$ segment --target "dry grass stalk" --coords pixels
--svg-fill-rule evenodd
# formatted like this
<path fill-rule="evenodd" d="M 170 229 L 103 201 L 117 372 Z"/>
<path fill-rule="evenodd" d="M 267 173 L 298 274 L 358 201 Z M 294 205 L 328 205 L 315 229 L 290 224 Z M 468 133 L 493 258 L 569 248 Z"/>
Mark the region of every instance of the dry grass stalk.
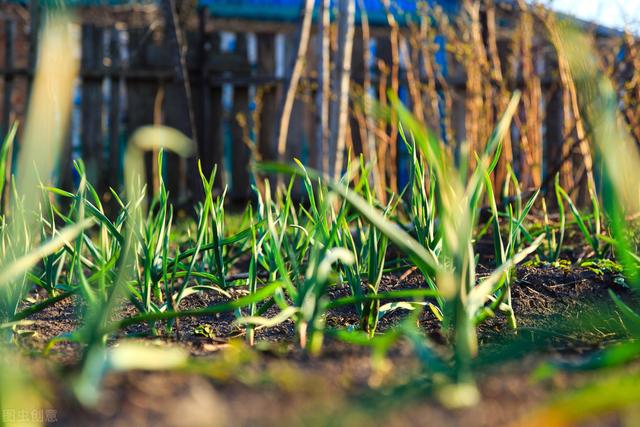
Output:
<path fill-rule="evenodd" d="M 464 54 L 463 60 L 466 71 L 467 88 L 466 115 L 465 119 L 466 129 L 466 144 L 465 151 L 471 155 L 469 167 L 473 168 L 475 164 L 472 153 L 479 153 L 483 150 L 485 141 L 487 141 L 493 127 L 494 118 L 492 108 L 492 91 L 490 83 L 483 77 L 490 75 L 491 69 L 483 39 L 482 28 L 480 17 L 480 3 L 467 0 L 463 3 L 464 11 L 461 15 L 461 24 L 464 28 L 463 33 L 464 46 L 462 47 Z"/>
<path fill-rule="evenodd" d="M 612 70 L 610 74 L 614 81 L 622 81 L 621 87 L 617 92 L 622 92 L 623 112 L 625 119 L 634 138 L 638 142 L 640 142 L 640 50 L 638 47 L 638 40 L 628 31 L 626 31 L 623 40 L 624 48 L 628 53 L 626 60 L 620 62 L 627 66 L 626 75 L 620 76 L 613 75 L 616 70 Z"/>
<path fill-rule="evenodd" d="M 520 42 L 520 58 L 522 66 L 522 78 L 524 83 L 522 116 L 520 129 L 521 133 L 522 169 L 529 172 L 523 178 L 523 185 L 538 189 L 542 180 L 542 113 L 540 107 L 542 95 L 540 79 L 535 68 L 535 59 L 533 55 L 533 42 L 534 38 L 533 25 L 533 18 L 525 1 L 519 0 L 520 13 L 519 32 Z"/>
<path fill-rule="evenodd" d="M 387 157 L 388 149 L 391 145 L 391 139 L 390 135 L 387 131 L 387 121 L 383 118 L 379 118 L 374 132 L 378 140 L 378 149 L 377 154 L 378 164 L 377 164 L 381 187 L 384 189 L 381 199 L 381 203 L 386 203 L 387 175 L 395 179 L 395 175 L 392 175 Z M 378 102 L 382 108 L 388 107 L 387 92 L 387 87 L 389 76 L 389 68 L 384 61 L 379 60 L 377 64 L 379 76 L 378 93 Z"/>
<path fill-rule="evenodd" d="M 418 77 L 415 72 L 413 64 L 418 63 L 417 58 L 418 51 L 411 48 L 406 37 L 401 37 L 400 42 L 400 49 L 399 49 L 403 64 L 405 64 L 405 68 L 408 88 L 411 97 L 412 109 L 414 116 L 421 122 L 425 122 L 425 117 L 423 109 L 423 104 L 422 95 L 420 89 L 420 82 Z"/>
<path fill-rule="evenodd" d="M 487 46 L 491 67 L 491 77 L 495 86 L 493 90 L 494 94 L 494 116 L 497 117 L 506 109 L 509 103 L 510 96 L 502 70 L 502 62 L 498 47 L 498 39 L 496 25 L 496 8 L 493 0 L 489 0 L 486 5 Z M 513 163 L 513 150 L 510 131 L 504 137 L 502 154 L 493 178 L 495 188 L 501 188 L 507 175 L 507 169 L 506 165 Z"/>
<path fill-rule="evenodd" d="M 439 96 L 443 98 L 443 107 L 438 106 L 438 112 L 439 122 L 444 131 L 443 139 L 446 144 L 452 146 L 455 140 L 455 136 L 453 130 L 452 120 L 453 112 L 453 92 L 449 85 L 443 69 L 444 65 L 435 61 L 436 50 L 432 51 L 430 59 L 440 90 Z M 441 8 L 434 9 L 434 20 L 437 24 L 437 28 L 430 32 L 433 41 L 433 45 L 436 49 L 440 48 L 435 36 L 437 31 L 441 34 L 447 35 L 447 37 L 452 36 L 455 32 L 449 21 L 448 17 L 444 14 Z"/>
<path fill-rule="evenodd" d="M 293 68 L 288 83 L 287 88 L 281 110 L 279 127 L 277 137 L 277 148 L 278 160 L 283 161 L 285 157 L 289 125 L 298 86 L 300 80 L 304 69 L 306 55 L 309 43 L 311 29 L 314 0 L 306 0 L 302 9 L 302 21 L 300 27 L 298 48 Z"/>
<path fill-rule="evenodd" d="M 588 188 L 595 191 L 595 182 L 593 174 L 593 161 L 588 137 L 579 107 L 577 93 L 574 81 L 572 77 L 558 30 L 554 14 L 540 12 L 539 13 L 549 32 L 550 39 L 557 51 L 559 71 L 560 77 L 564 92 L 565 112 L 565 129 L 570 131 L 568 117 L 573 117 L 576 134 L 584 169 L 587 177 Z M 563 175 L 566 188 L 577 188 L 577 181 L 573 182 L 576 167 L 575 163 L 572 168 L 567 161 L 567 165 L 563 165 Z M 571 139 L 567 137 L 563 151 L 563 156 L 568 155 L 569 143 Z"/>
<path fill-rule="evenodd" d="M 435 38 L 433 29 L 429 22 L 430 18 L 425 10 L 420 18 L 419 27 L 414 25 L 410 27 L 411 31 L 411 35 L 410 39 L 411 47 L 414 52 L 420 52 L 422 59 L 422 68 L 421 72 L 425 79 L 424 84 L 421 84 L 421 97 L 425 102 L 424 109 L 425 121 L 431 129 L 437 129 L 440 123 L 441 118 L 440 111 L 439 95 L 437 89 L 437 81 L 434 61 L 435 53 Z M 413 61 L 419 64 L 421 60 L 412 57 Z"/>
<path fill-rule="evenodd" d="M 317 167 L 321 167 L 324 171 L 329 171 L 329 160 L 328 151 L 325 152 L 325 147 L 328 147 L 330 133 L 329 126 L 329 107 L 330 85 L 330 39 L 329 35 L 330 29 L 330 0 L 321 0 L 320 4 L 318 24 L 319 59 L 318 64 L 318 86 L 316 98 L 316 105 L 318 121 L 316 135 L 316 151 Z"/>
<path fill-rule="evenodd" d="M 67 15 L 52 13 L 47 16 L 45 28 L 41 34 L 36 72 L 32 87 L 25 128 L 21 141 L 17 164 L 17 173 L 14 186 L 26 197 L 21 203 L 25 211 L 35 210 L 35 206 L 39 203 L 40 193 L 32 190 L 38 187 L 41 182 L 48 183 L 52 177 L 70 120 L 75 79 L 79 71 L 79 45 L 78 30 Z"/>
<path fill-rule="evenodd" d="M 336 96 L 335 108 L 331 108 L 331 126 L 333 131 L 331 141 L 329 145 L 331 152 L 335 152 L 335 162 L 329 165 L 328 174 L 336 179 L 340 176 L 342 172 L 343 162 L 348 126 L 349 89 L 351 77 L 351 70 L 354 34 L 355 30 L 355 0 L 342 0 L 340 4 L 339 30 L 338 37 L 338 55 L 339 65 L 337 66 L 336 81 L 335 87 L 337 91 Z"/>

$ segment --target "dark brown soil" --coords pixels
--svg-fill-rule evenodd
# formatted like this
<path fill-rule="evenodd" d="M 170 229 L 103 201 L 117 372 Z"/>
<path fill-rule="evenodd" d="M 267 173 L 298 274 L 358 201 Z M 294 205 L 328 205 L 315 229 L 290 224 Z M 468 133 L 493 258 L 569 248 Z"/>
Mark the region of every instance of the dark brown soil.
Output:
<path fill-rule="evenodd" d="M 410 343 L 401 341 L 390 350 L 385 365 L 374 370 L 370 349 L 346 344 L 326 338 L 321 356 L 310 358 L 297 348 L 294 326 L 289 320 L 276 327 L 256 331 L 256 349 L 244 347 L 242 331 L 233 325 L 234 314 L 180 319 L 178 335 L 146 338 L 185 348 L 196 358 L 192 368 L 178 372 L 143 372 L 111 373 L 106 376 L 102 395 L 97 407 L 90 409 L 82 408 L 69 393 L 67 383 L 56 383 L 50 404 L 57 409 L 57 425 L 177 426 L 234 425 L 286 426 L 291 425 L 368 425 L 499 426 L 512 424 L 558 392 L 576 387 L 594 378 L 594 373 L 561 373 L 546 381 L 533 381 L 531 373 L 545 360 L 577 360 L 620 337 L 619 323 L 611 308 L 608 289 L 615 286 L 610 278 L 598 276 L 584 268 L 520 267 L 513 291 L 514 306 L 520 330 L 517 334 L 508 329 L 505 317 L 500 314 L 479 327 L 480 353 L 474 370 L 483 398 L 481 404 L 470 409 L 454 411 L 445 409 L 432 398 L 430 381 L 424 378 Z M 25 347 L 39 353 L 52 338 L 74 331 L 77 326 L 76 300 L 69 299 L 38 313 L 27 328 L 36 333 L 23 339 Z M 81 349 L 73 343 L 57 343 L 47 357 L 54 377 L 57 370 L 72 371 Z M 381 288 L 387 290 L 424 286 L 420 274 L 414 273 L 384 276 Z M 431 313 L 424 312 L 419 321 L 426 333 L 437 343 L 448 339 Z M 353 309 L 330 311 L 326 325 L 346 326 L 359 324 Z M 203 307 L 226 299 L 212 292 L 187 297 L 182 308 Z M 584 425 L 621 426 L 623 418 L 617 413 Z M 389 329 L 403 318 L 404 313 L 397 311 L 381 319 L 380 331 Z M 123 335 L 148 335 L 147 325 L 131 327 Z M 210 325 L 211 337 L 196 335 L 196 326 Z M 331 298 L 349 294 L 347 289 L 333 288 Z M 125 307 L 122 316 L 134 314 L 134 308 Z M 625 289 L 614 288 L 625 296 Z"/>

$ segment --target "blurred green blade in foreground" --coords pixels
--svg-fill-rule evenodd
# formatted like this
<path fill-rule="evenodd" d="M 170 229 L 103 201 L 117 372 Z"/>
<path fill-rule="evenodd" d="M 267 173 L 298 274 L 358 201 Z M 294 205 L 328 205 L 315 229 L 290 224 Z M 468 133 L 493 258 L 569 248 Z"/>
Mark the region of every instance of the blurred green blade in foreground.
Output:
<path fill-rule="evenodd" d="M 56 236 L 48 241 L 33 249 L 28 253 L 18 259 L 12 261 L 11 263 L 0 270 L 0 286 L 5 285 L 16 279 L 22 274 L 24 274 L 43 258 L 52 253 L 75 238 L 84 230 L 93 224 L 92 219 L 87 219 L 83 222 L 66 227 L 58 232 Z"/>
<path fill-rule="evenodd" d="M 567 61 L 576 89 L 580 109 L 591 132 L 591 142 L 604 166 L 602 197 L 613 236 L 617 258 L 624 267 L 627 279 L 636 289 L 640 289 L 640 264 L 629 239 L 627 217 L 640 211 L 640 153 L 624 125 L 618 109 L 617 96 L 610 80 L 603 75 L 598 66 L 590 38 L 566 22 L 556 24 L 552 21 L 547 24 L 560 59 Z M 623 367 L 602 378 L 575 391 L 563 393 L 547 404 L 513 424 L 513 426 L 569 426 L 599 416 L 637 407 L 640 402 L 640 380 L 637 373 L 630 373 Z M 637 330 L 638 313 L 612 293 L 613 299 L 630 331 Z M 617 349 L 613 347 L 605 350 L 603 360 L 611 359 Z M 621 360 L 626 361 L 631 360 L 628 355 Z"/>
<path fill-rule="evenodd" d="M 36 191 L 40 179 L 46 181 L 50 179 L 57 164 L 61 147 L 68 127 L 72 103 L 74 85 L 79 69 L 79 53 L 77 29 L 73 25 L 68 15 L 60 13 L 52 13 L 47 16 L 46 23 L 40 38 L 40 46 L 35 78 L 33 84 L 25 128 L 21 143 L 17 168 L 16 185 L 17 193 L 26 197 L 23 207 L 28 212 L 36 207 L 41 192 Z"/>
<path fill-rule="evenodd" d="M 640 268 L 629 241 L 627 231 L 627 217 L 640 212 L 640 153 L 624 125 L 618 109 L 617 96 L 611 81 L 600 70 L 588 35 L 575 29 L 569 22 L 561 22 L 557 24 L 547 24 L 560 58 L 567 61 L 576 89 L 580 109 L 591 132 L 591 142 L 604 166 L 602 198 L 615 240 L 616 254 L 624 268 L 629 282 L 636 287 L 640 286 Z"/>
<path fill-rule="evenodd" d="M 0 250 L 2 262 L 0 277 L 0 314 L 4 320 L 13 315 L 27 289 L 28 280 L 18 280 L 42 257 L 54 250 L 66 240 L 71 239 L 90 224 L 82 223 L 60 231 L 57 237 L 34 250 L 39 238 L 38 210 L 42 194 L 39 185 L 52 179 L 71 112 L 73 89 L 79 67 L 79 55 L 77 31 L 68 15 L 62 12 L 52 12 L 47 14 L 40 38 L 37 66 L 30 99 L 25 130 L 22 137 L 13 190 L 21 199 L 12 198 L 9 211 L 4 213 L 7 226 L 2 231 L 3 244 Z M 42 412 L 41 390 L 25 369 L 18 354 L 10 349 L 5 340 L 11 336 L 3 334 L 0 341 L 0 410 L 3 414 L 2 425 L 41 425 L 43 421 L 33 416 Z M 12 412 L 33 415 L 24 422 L 4 418 Z M 16 128 L 13 128 L 7 140 L 11 139 Z M 4 186 L 5 173 L 1 179 Z M 6 163 L 3 158 L 3 168 Z"/>

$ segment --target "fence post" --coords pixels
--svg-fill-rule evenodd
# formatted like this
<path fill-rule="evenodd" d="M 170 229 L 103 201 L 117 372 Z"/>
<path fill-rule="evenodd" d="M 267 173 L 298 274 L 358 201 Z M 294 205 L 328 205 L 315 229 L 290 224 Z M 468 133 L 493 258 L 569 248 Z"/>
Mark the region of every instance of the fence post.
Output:
<path fill-rule="evenodd" d="M 231 198 L 236 201 L 246 200 L 251 196 L 249 169 L 250 153 L 248 147 L 243 143 L 244 131 L 236 119 L 238 115 L 244 115 L 245 118 L 249 119 L 249 91 L 248 85 L 244 84 L 242 86 L 236 85 L 233 88 L 233 104 L 231 120 L 232 155 L 232 180 L 231 187 L 232 191 Z M 246 35 L 242 33 L 236 34 L 236 55 L 246 58 L 247 56 Z"/>
<path fill-rule="evenodd" d="M 194 118 L 198 137 L 198 151 L 204 174 L 208 177 L 214 166 L 215 161 L 213 157 L 212 130 L 210 122 L 215 120 L 211 115 L 212 106 L 211 91 L 207 58 L 208 54 L 213 50 L 206 30 L 206 26 L 208 9 L 205 7 L 200 7 L 198 11 L 198 30 L 195 41 L 189 48 L 195 51 L 195 62 L 198 66 L 192 83 L 193 91 Z"/>
<path fill-rule="evenodd" d="M 263 159 L 274 160 L 277 153 L 274 138 L 278 121 L 278 117 L 277 106 L 282 94 L 282 88 L 278 81 L 261 85 L 260 113 L 259 118 L 259 131 L 257 136 L 259 152 Z M 276 41 L 275 34 L 258 34 L 257 40 L 258 60 L 258 75 L 265 77 L 275 77 L 276 73 L 276 58 L 275 54 L 276 46 Z"/>
<path fill-rule="evenodd" d="M 40 25 L 41 21 L 40 14 L 41 9 L 39 0 L 29 0 L 29 12 L 30 16 L 29 27 L 29 40 L 28 63 L 29 70 L 28 75 L 27 98 L 30 96 L 31 84 L 33 77 L 35 74 L 35 69 L 37 60 L 39 36 Z"/>
<path fill-rule="evenodd" d="M 563 90 L 558 83 L 552 90 L 546 104 L 545 115 L 545 132 L 543 146 L 544 153 L 543 164 L 543 182 L 548 190 L 552 189 L 555 175 L 560 171 L 562 164 L 564 136 L 564 115 Z M 555 197 L 550 197 L 548 202 L 551 206 L 555 206 Z"/>
<path fill-rule="evenodd" d="M 121 99 L 120 94 L 123 81 L 122 76 L 122 63 L 120 53 L 120 30 L 117 28 L 112 28 L 110 35 L 109 51 L 111 72 L 110 77 L 110 94 L 108 118 L 109 148 L 109 156 L 108 167 L 105 171 L 104 182 L 109 186 L 117 190 L 122 179 L 122 159 L 120 143 L 120 137 Z"/>
<path fill-rule="evenodd" d="M 225 185 L 223 166 L 224 152 L 223 121 L 224 121 L 224 111 L 222 101 L 222 89 L 220 85 L 214 85 L 210 83 L 212 76 L 211 70 L 216 57 L 220 52 L 220 38 L 218 33 L 207 35 L 207 56 L 205 64 L 206 78 L 205 90 L 203 91 L 205 106 L 203 113 L 203 126 L 207 133 L 201 137 L 203 150 L 201 154 L 203 160 L 203 164 L 207 164 L 210 169 L 217 164 L 217 175 L 215 181 L 215 188 L 222 189 Z"/>
<path fill-rule="evenodd" d="M 82 90 L 81 153 L 86 166 L 87 179 L 100 190 L 104 189 L 101 172 L 102 158 L 102 103 L 103 99 L 102 92 L 103 58 L 104 53 L 102 36 L 103 30 L 93 25 L 84 24 L 82 28 L 82 56 L 81 60 L 82 68 Z"/>
<path fill-rule="evenodd" d="M 128 63 L 125 65 L 130 75 L 126 80 L 126 109 L 127 113 L 126 122 L 126 134 L 127 140 L 136 129 L 142 126 L 152 124 L 154 120 L 153 114 L 154 102 L 156 96 L 158 84 L 157 80 L 152 78 L 145 79 L 136 77 L 137 72 L 147 70 L 152 67 L 148 60 L 148 40 L 150 36 L 148 30 L 140 28 L 130 28 L 128 31 L 129 38 L 128 55 Z M 147 155 L 145 164 L 147 169 L 146 182 L 153 182 L 150 170 L 150 155 Z"/>
<path fill-rule="evenodd" d="M 197 142 L 196 128 L 190 80 L 186 60 L 187 47 L 185 42 L 186 34 L 181 27 L 178 19 L 175 0 L 162 0 L 160 4 L 165 24 L 165 41 L 173 68 L 174 77 L 177 85 L 171 85 L 172 96 L 167 98 L 171 100 L 171 106 L 177 110 L 181 109 L 187 113 L 187 119 L 188 126 L 181 126 L 180 130 Z M 193 201 L 202 199 L 202 187 L 197 168 L 198 151 L 191 159 L 179 160 L 182 167 L 186 167 L 186 178 L 188 190 Z M 176 91 L 177 87 L 182 87 L 182 93 Z"/>

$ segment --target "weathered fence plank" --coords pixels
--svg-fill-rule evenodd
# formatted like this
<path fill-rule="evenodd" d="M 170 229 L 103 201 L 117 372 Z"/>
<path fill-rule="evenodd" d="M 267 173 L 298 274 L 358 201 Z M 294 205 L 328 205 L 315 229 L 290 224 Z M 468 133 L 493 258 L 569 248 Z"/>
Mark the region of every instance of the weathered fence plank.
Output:
<path fill-rule="evenodd" d="M 102 136 L 103 125 L 102 120 L 102 112 L 103 102 L 102 85 L 103 81 L 100 77 L 93 79 L 85 79 L 82 84 L 82 108 L 81 133 L 82 147 L 81 154 L 86 166 L 87 179 L 98 188 L 105 188 L 103 184 L 103 177 L 101 172 L 103 163 Z M 103 43 L 103 29 L 93 25 L 82 25 L 81 68 L 98 74 L 103 67 L 104 54 Z"/>
<path fill-rule="evenodd" d="M 257 125 L 259 129 L 257 137 L 258 148 L 259 152 L 263 159 L 268 160 L 273 160 L 277 158 L 277 150 L 273 136 L 276 132 L 278 108 L 278 102 L 282 95 L 282 85 L 278 83 L 260 84 L 259 91 L 258 107 L 260 110 L 259 119 Z M 258 55 L 257 76 L 275 76 L 276 72 L 276 34 L 272 33 L 259 33 L 257 36 L 257 49 Z"/>
<path fill-rule="evenodd" d="M 249 149 L 244 142 L 245 134 L 246 130 L 237 119 L 241 115 L 249 122 L 250 109 L 249 108 L 249 87 L 245 85 L 234 85 L 233 90 L 233 104 L 230 121 L 231 133 L 231 164 L 232 180 L 230 184 L 231 191 L 230 195 L 232 200 L 238 201 L 246 199 L 251 196 L 249 167 L 250 153 Z M 236 36 L 236 45 L 235 54 L 247 59 L 247 49 L 246 34 L 239 32 Z"/>
<path fill-rule="evenodd" d="M 138 128 L 145 125 L 153 124 L 154 120 L 154 112 L 155 100 L 158 92 L 159 80 L 153 79 L 126 79 L 126 91 L 127 95 L 126 106 L 126 139 L 128 140 L 132 133 Z M 153 53 L 149 46 L 152 35 L 150 31 L 146 29 L 136 28 L 129 29 L 128 52 L 129 57 L 126 66 L 128 70 L 151 68 L 154 62 L 148 58 L 153 58 Z M 147 178 L 147 182 L 153 182 L 152 169 L 151 164 L 152 156 L 146 155 Z"/>
<path fill-rule="evenodd" d="M 14 51 L 15 33 L 16 25 L 14 20 L 5 20 L 4 24 L 5 46 L 4 65 L 7 72 L 4 79 L 4 86 L 2 114 L 2 129 L 3 135 L 6 134 L 11 125 L 12 117 L 12 100 L 14 76 L 12 72 L 14 67 Z"/>
<path fill-rule="evenodd" d="M 123 82 L 122 77 L 118 76 L 110 77 L 110 90 L 107 127 L 108 131 L 109 151 L 108 167 L 104 172 L 104 181 L 110 187 L 117 189 L 122 179 L 122 159 L 120 134 L 121 132 L 121 93 Z M 121 69 L 122 62 L 121 53 L 121 30 L 117 28 L 113 28 L 110 33 L 109 48 L 109 68 L 116 70 Z"/>

